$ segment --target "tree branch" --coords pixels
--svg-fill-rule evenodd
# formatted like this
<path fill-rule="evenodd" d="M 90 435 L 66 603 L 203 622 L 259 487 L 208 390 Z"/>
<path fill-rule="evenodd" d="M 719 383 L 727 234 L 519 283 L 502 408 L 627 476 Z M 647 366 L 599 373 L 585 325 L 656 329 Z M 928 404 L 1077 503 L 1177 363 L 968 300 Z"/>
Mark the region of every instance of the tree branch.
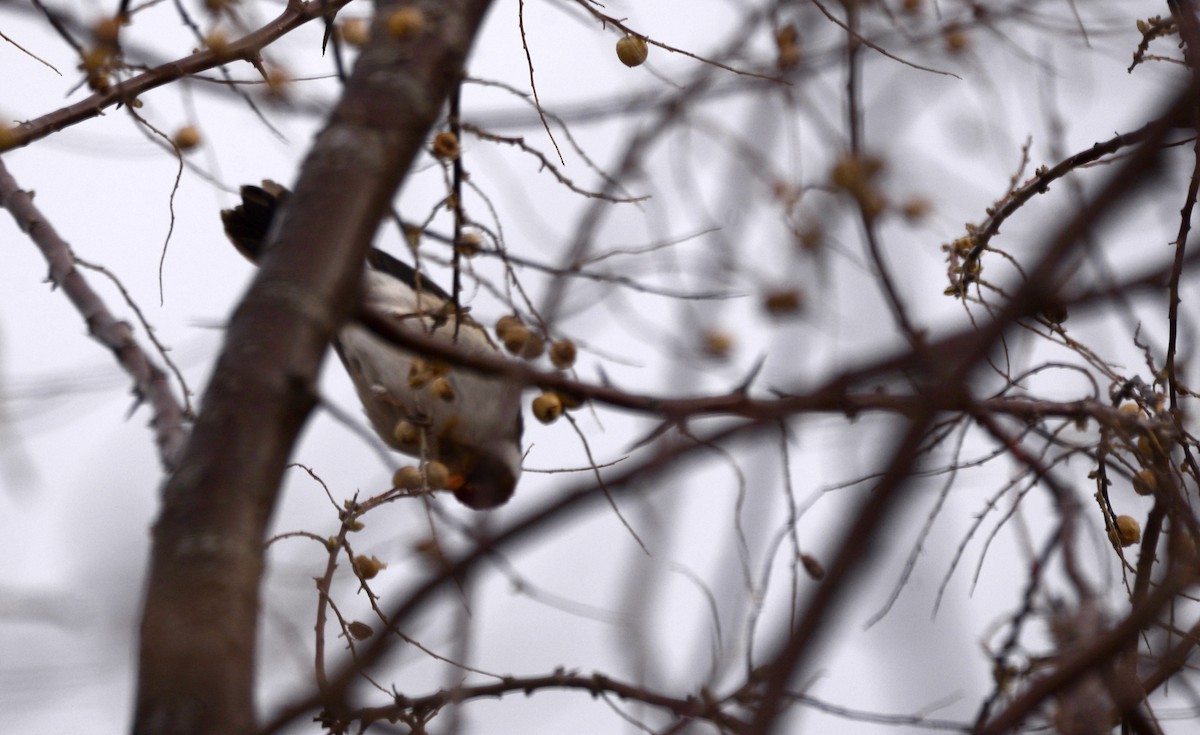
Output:
<path fill-rule="evenodd" d="M 167 375 L 136 342 L 129 324 L 116 318 L 77 268 L 74 253 L 36 206 L 28 192 L 22 191 L 0 159 L 0 207 L 8 210 L 22 231 L 30 235 L 50 266 L 50 279 L 61 289 L 84 319 L 92 336 L 112 351 L 119 364 L 134 379 L 134 393 L 139 401 L 148 401 L 154 410 L 151 424 L 154 428 L 161 462 L 167 472 L 176 470 L 187 434 L 184 424 L 185 412 L 172 393 Z"/>
<path fill-rule="evenodd" d="M 461 77 L 465 58 L 490 2 L 486 0 L 425 0 L 404 4 L 423 13 L 421 28 L 404 33 L 390 32 L 388 22 L 397 2 L 379 2 L 371 37 L 326 128 L 319 134 L 267 247 L 255 281 L 230 322 L 223 352 L 205 395 L 194 433 L 179 468 L 166 485 L 162 512 L 154 527 L 149 584 L 142 622 L 138 698 L 134 732 L 140 735 L 233 735 L 254 732 L 253 684 L 259 586 L 264 566 L 264 534 L 291 449 L 315 402 L 315 382 L 330 340 L 355 303 L 366 253 L 396 190 L 415 161 L 453 83 Z"/>

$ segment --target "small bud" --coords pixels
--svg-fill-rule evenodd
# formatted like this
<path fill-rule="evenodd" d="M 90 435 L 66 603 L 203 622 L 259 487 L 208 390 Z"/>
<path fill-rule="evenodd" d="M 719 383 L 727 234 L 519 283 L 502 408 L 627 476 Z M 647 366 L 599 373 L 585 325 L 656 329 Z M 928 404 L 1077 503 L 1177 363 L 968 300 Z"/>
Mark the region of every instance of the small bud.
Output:
<path fill-rule="evenodd" d="M 551 362 L 557 369 L 564 370 L 568 369 L 574 365 L 577 354 L 576 346 L 570 339 L 565 339 L 554 342 L 551 346 L 549 355 Z"/>
<path fill-rule="evenodd" d="M 198 129 L 194 126 L 188 125 L 178 130 L 173 137 L 174 144 L 182 151 L 188 151 L 195 148 L 200 145 L 202 138 Z"/>
<path fill-rule="evenodd" d="M 1126 515 L 1119 515 L 1115 520 L 1115 527 L 1110 533 L 1110 539 L 1117 543 L 1122 547 L 1128 547 L 1140 542 L 1140 525 L 1137 520 L 1130 516 Z"/>
<path fill-rule="evenodd" d="M 418 35 L 425 27 L 425 16 L 422 10 L 416 7 L 408 6 L 393 11 L 387 18 L 387 29 L 394 38 L 403 39 Z"/>
<path fill-rule="evenodd" d="M 386 564 L 379 560 L 373 555 L 369 558 L 364 555 L 359 555 L 354 558 L 353 565 L 355 571 L 359 577 L 365 580 L 373 579 L 382 570 L 387 568 Z"/>
<path fill-rule="evenodd" d="M 535 398 L 532 404 L 533 413 L 539 422 L 546 424 L 552 423 L 561 416 L 563 409 L 563 404 L 558 394 L 547 390 Z"/>
<path fill-rule="evenodd" d="M 461 148 L 458 137 L 452 132 L 448 131 L 444 131 L 436 134 L 433 140 L 432 147 L 432 152 L 435 157 L 442 160 L 452 161 L 458 159 L 461 153 Z"/>
<path fill-rule="evenodd" d="M 394 487 L 407 490 L 412 490 L 420 488 L 424 485 L 424 479 L 419 469 L 411 464 L 400 468 L 395 472 L 392 479 Z"/>
<path fill-rule="evenodd" d="M 644 63 L 648 55 L 648 47 L 645 39 L 627 34 L 616 43 L 616 52 L 620 61 L 628 67 L 636 67 Z"/>
<path fill-rule="evenodd" d="M 357 640 L 365 640 L 369 638 L 373 635 L 373 628 L 369 625 L 365 623 L 357 621 L 353 621 L 348 624 L 347 629 L 350 636 Z"/>

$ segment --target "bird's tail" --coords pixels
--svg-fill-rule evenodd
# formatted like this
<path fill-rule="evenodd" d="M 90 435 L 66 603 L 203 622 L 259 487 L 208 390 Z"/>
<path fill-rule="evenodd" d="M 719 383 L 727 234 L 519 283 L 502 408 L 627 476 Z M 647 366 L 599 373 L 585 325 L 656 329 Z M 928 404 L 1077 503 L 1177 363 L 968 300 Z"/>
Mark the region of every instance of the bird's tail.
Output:
<path fill-rule="evenodd" d="M 221 216 L 226 234 L 238 251 L 251 261 L 257 263 L 276 212 L 289 195 L 289 190 L 271 180 L 264 180 L 261 186 L 248 185 L 242 186 L 240 191 L 242 202 L 234 208 L 222 211 Z"/>

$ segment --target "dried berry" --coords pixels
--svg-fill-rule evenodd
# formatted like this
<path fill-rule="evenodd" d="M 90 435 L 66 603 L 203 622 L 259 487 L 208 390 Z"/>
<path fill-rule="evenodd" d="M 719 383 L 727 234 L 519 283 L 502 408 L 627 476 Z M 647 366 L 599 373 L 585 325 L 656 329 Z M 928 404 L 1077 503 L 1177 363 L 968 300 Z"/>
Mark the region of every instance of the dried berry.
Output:
<path fill-rule="evenodd" d="M 616 52 L 620 61 L 627 66 L 632 68 L 644 63 L 648 55 L 648 47 L 645 39 L 627 34 L 616 43 Z"/>
<path fill-rule="evenodd" d="M 532 406 L 533 412 L 538 421 L 545 424 L 549 424 L 555 421 L 562 415 L 563 409 L 563 405 L 561 399 L 558 394 L 551 391 L 547 391 L 542 393 L 534 399 Z"/>

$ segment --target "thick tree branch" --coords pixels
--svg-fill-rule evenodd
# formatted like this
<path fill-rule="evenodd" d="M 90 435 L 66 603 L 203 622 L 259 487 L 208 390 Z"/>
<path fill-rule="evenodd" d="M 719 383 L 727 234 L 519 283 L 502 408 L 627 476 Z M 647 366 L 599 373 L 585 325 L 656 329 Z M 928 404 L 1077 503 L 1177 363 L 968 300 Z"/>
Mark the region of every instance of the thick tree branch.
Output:
<path fill-rule="evenodd" d="M 226 342 L 180 467 L 166 485 L 162 512 L 155 526 L 150 575 L 141 632 L 139 684 L 135 731 L 140 735 L 194 735 L 254 732 L 253 685 L 259 586 L 263 569 L 263 538 L 290 450 L 314 403 L 314 385 L 331 337 L 354 305 L 367 249 L 400 183 L 415 160 L 452 84 L 461 76 L 465 58 L 488 5 L 488 0 L 405 2 L 423 14 L 422 28 L 406 33 L 389 33 L 388 19 L 398 3 L 379 2 L 372 35 L 325 130 L 320 133 L 262 259 L 258 276 L 230 322 Z"/>

